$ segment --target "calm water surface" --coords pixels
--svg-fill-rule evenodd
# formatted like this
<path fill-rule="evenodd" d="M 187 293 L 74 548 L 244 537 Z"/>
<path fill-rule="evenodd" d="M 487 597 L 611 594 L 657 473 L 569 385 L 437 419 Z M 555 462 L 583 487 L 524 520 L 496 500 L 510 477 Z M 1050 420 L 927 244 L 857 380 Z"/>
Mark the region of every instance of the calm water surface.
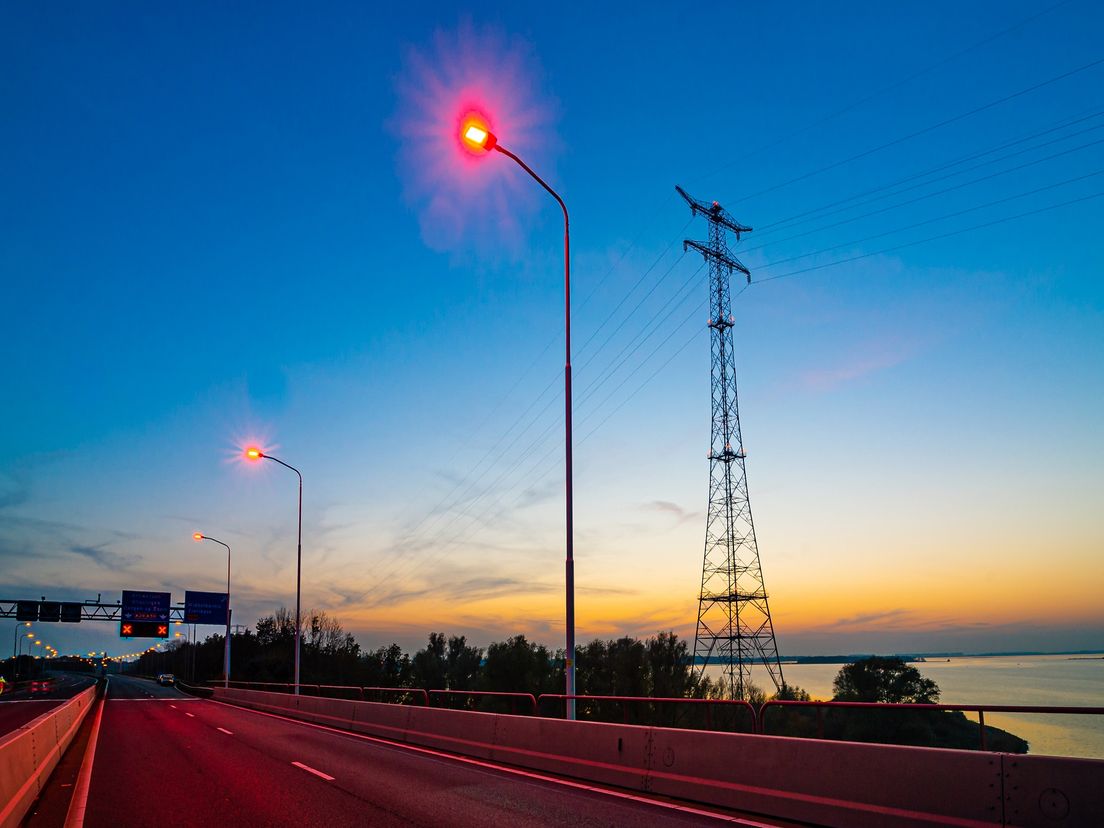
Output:
<path fill-rule="evenodd" d="M 941 691 L 941 702 L 951 704 L 1104 707 L 1104 658 L 1101 653 L 1081 656 L 1006 656 L 979 658 L 958 658 L 914 664 L 926 678 L 935 680 Z M 1104 759 L 1104 715 L 1010 714 L 986 713 L 986 723 L 1009 731 L 1027 740 L 1032 754 L 1087 757 Z M 813 698 L 831 699 L 832 683 L 842 664 L 785 664 L 783 668 L 787 682 L 807 690 Z M 752 679 L 762 686 L 767 686 L 758 674 Z"/>

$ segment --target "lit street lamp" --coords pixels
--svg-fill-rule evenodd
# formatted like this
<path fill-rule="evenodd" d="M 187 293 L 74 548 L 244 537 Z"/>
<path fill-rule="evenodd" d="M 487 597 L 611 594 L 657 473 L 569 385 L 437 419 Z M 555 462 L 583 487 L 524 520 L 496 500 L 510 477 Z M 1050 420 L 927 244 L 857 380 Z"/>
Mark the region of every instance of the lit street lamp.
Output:
<path fill-rule="evenodd" d="M 22 646 L 25 639 L 33 639 L 35 635 L 32 631 L 24 635 L 20 635 L 17 640 L 17 648 L 16 659 L 13 678 L 17 680 L 18 676 L 19 658 L 22 654 Z M 28 655 L 31 646 L 28 641 Z M 27 626 L 30 626 L 30 622 L 27 622 Z"/>
<path fill-rule="evenodd" d="M 468 147 L 476 151 L 497 151 L 513 160 L 554 198 L 563 212 L 564 233 L 565 359 L 565 423 L 566 529 L 566 652 L 565 667 L 567 706 L 566 714 L 568 719 L 575 719 L 575 657 L 573 537 L 572 433 L 571 352 L 570 321 L 570 256 L 568 211 L 562 198 L 520 158 L 499 144 L 496 136 L 484 124 L 468 118 L 461 126 L 461 138 Z"/>
<path fill-rule="evenodd" d="M 295 472 L 299 479 L 298 518 L 297 567 L 296 592 L 295 625 L 294 680 L 294 694 L 298 695 L 300 691 L 300 642 L 301 632 L 300 615 L 301 593 L 302 523 L 302 492 L 303 484 L 301 472 L 287 463 L 254 447 L 248 447 L 245 451 L 245 456 L 248 460 L 257 461 L 264 459 L 269 459 Z"/>
<path fill-rule="evenodd" d="M 30 627 L 32 623 L 28 621 L 26 622 L 21 622 L 17 623 L 13 631 L 13 658 L 18 656 L 16 652 L 20 636 L 19 632 L 21 628 Z"/>
<path fill-rule="evenodd" d="M 228 688 L 230 669 L 230 628 L 231 616 L 230 603 L 231 581 L 231 549 L 229 545 L 215 538 L 196 532 L 192 536 L 198 542 L 206 540 L 223 546 L 227 552 L 227 600 L 226 627 L 224 651 L 224 687 Z"/>

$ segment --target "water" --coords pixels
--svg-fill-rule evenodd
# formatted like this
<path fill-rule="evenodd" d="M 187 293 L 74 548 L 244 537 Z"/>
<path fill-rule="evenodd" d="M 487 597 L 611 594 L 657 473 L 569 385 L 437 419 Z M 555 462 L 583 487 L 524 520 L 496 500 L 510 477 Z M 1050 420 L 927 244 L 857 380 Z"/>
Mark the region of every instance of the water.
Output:
<path fill-rule="evenodd" d="M 924 677 L 934 679 L 941 691 L 940 702 L 950 704 L 1104 707 L 1104 659 L 1099 653 L 1079 656 L 1009 656 L 958 658 L 914 664 Z M 1029 753 L 1104 759 L 1104 715 L 1017 714 L 986 713 L 986 724 L 1002 728 L 1027 740 L 1030 744 Z M 787 682 L 805 689 L 815 699 L 831 699 L 832 683 L 842 664 L 783 664 Z M 753 680 L 761 686 L 771 686 L 763 681 L 764 675 L 753 674 Z M 976 720 L 976 715 L 966 713 L 969 718 Z M 714 666 L 709 674 L 720 671 Z"/>

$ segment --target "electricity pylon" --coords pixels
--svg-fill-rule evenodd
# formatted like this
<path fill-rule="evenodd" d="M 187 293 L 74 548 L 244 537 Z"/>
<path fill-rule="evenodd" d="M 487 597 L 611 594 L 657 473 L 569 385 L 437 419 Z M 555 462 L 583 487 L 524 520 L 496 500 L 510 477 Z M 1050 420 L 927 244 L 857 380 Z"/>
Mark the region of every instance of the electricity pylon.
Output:
<path fill-rule="evenodd" d="M 694 249 L 702 254 L 709 266 L 710 302 L 712 415 L 709 498 L 700 599 L 694 650 L 695 671 L 700 677 L 710 663 L 720 664 L 726 693 L 733 699 L 746 699 L 753 662 L 761 661 L 779 691 L 784 683 L 762 572 L 749 499 L 745 464 L 746 458 L 740 430 L 733 342 L 730 287 L 732 272 L 739 271 L 751 282 L 750 271 L 728 252 L 727 235 L 730 231 L 737 240 L 752 229 L 736 222 L 717 202 L 707 203 L 691 197 L 680 187 L 675 187 L 695 216 L 702 215 L 709 221 L 709 242 L 684 240 L 684 250 Z"/>

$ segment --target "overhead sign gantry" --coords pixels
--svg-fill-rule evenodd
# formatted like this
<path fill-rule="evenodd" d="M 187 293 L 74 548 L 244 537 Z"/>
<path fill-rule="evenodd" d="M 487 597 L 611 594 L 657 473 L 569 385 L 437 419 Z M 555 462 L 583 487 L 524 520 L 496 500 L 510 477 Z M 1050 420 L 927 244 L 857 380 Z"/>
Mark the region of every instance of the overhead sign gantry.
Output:
<path fill-rule="evenodd" d="M 227 593 L 186 591 L 185 605 L 172 606 L 170 592 L 124 590 L 120 601 L 106 604 L 100 600 L 79 602 L 62 602 L 42 600 L 0 600 L 0 618 L 12 618 L 22 622 L 71 623 L 93 620 L 119 622 L 119 635 L 124 638 L 169 638 L 172 623 L 208 624 L 221 626 L 227 623 Z"/>

